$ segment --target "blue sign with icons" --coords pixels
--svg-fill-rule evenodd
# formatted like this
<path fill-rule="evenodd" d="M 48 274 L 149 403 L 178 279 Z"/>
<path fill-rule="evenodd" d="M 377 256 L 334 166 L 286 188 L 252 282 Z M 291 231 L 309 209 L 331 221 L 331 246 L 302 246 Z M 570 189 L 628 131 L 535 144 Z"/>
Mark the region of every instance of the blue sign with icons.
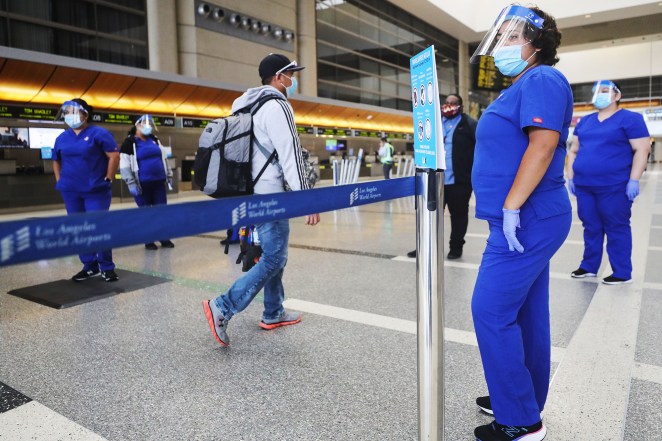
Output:
<path fill-rule="evenodd" d="M 420 168 L 437 169 L 445 169 L 445 156 L 441 124 L 440 108 L 434 46 L 431 46 L 410 59 L 410 65 L 414 134 L 414 149 L 415 165 Z"/>

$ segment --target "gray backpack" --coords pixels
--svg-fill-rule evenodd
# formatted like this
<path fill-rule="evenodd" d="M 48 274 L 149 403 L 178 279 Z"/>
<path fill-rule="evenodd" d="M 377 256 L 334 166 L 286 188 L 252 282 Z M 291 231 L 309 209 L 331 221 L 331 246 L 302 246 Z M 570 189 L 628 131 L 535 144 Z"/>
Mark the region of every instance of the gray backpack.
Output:
<path fill-rule="evenodd" d="M 273 95 L 269 95 L 262 98 L 250 106 L 239 110 L 228 117 L 216 119 L 208 123 L 200 137 L 193 169 L 195 182 L 204 193 L 214 198 L 219 198 L 253 194 L 254 186 L 276 156 L 276 151 L 272 152 L 256 179 L 252 180 L 252 167 L 251 162 L 254 138 L 253 129 L 253 116 L 268 100 L 281 99 Z"/>

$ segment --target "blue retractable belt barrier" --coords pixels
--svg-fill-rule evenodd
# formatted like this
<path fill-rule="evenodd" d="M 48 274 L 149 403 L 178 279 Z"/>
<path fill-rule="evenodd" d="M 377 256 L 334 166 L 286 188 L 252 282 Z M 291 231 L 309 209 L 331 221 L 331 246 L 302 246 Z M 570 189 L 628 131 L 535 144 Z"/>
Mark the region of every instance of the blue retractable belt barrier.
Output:
<path fill-rule="evenodd" d="M 177 204 L 162 206 L 87 213 L 0 223 L 0 266 L 8 265 L 156 241 L 161 239 L 189 236 L 206 232 L 221 230 L 240 225 L 253 225 L 275 220 L 290 218 L 405 197 L 415 195 L 415 177 L 403 178 L 300 191 Z"/>

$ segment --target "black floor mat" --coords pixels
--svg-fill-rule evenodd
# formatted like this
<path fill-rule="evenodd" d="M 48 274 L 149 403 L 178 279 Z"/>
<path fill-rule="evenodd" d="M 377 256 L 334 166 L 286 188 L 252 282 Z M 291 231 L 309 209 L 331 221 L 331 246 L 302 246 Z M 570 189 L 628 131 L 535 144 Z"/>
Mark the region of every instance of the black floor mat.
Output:
<path fill-rule="evenodd" d="M 14 290 L 7 292 L 9 294 L 57 309 L 62 309 L 112 296 L 118 294 L 145 288 L 170 281 L 169 279 L 123 270 L 115 269 L 120 279 L 115 282 L 105 282 L 100 276 L 80 282 L 75 282 L 71 280 L 61 280 Z"/>

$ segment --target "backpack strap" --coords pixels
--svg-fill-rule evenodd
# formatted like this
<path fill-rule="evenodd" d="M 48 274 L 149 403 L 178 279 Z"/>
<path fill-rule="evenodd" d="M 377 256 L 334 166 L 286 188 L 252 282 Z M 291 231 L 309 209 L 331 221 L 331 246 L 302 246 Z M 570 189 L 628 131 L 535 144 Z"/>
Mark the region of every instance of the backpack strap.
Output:
<path fill-rule="evenodd" d="M 265 171 L 268 166 L 275 160 L 277 161 L 277 153 L 275 149 L 271 154 L 267 151 L 265 147 L 260 144 L 256 137 L 255 138 L 252 134 L 253 140 L 262 154 L 267 157 L 267 159 L 264 165 L 253 182 L 253 186 L 257 183 Z M 253 117 L 261 108 L 265 103 L 271 100 L 281 100 L 283 99 L 275 95 L 270 94 L 265 96 L 264 96 L 251 106 L 247 106 L 245 109 L 247 110 L 250 108 L 250 112 Z"/>

